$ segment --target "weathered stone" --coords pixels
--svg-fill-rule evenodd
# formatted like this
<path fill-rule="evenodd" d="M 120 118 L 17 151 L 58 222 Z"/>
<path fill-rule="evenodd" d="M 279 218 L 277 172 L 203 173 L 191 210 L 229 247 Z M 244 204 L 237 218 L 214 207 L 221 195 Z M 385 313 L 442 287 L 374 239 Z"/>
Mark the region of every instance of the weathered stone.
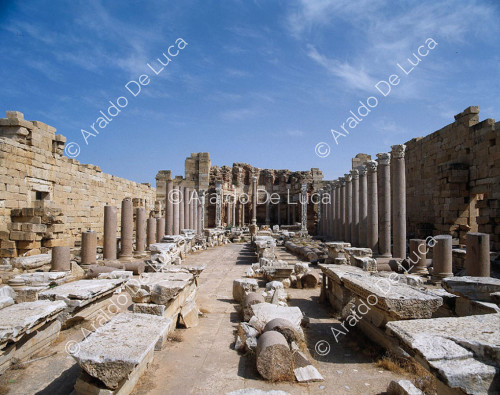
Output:
<path fill-rule="evenodd" d="M 233 299 L 236 301 L 241 303 L 244 299 L 247 293 L 254 292 L 258 290 L 258 285 L 257 280 L 253 279 L 237 279 L 233 281 Z"/>
<path fill-rule="evenodd" d="M 298 382 L 313 382 L 324 381 L 323 377 L 314 366 L 310 365 L 308 365 L 304 367 L 299 367 L 294 369 L 294 373 L 295 377 Z"/>
<path fill-rule="evenodd" d="M 299 342 L 304 341 L 304 334 L 301 327 L 297 327 L 288 320 L 283 318 L 276 318 L 269 321 L 265 326 L 263 330 L 263 333 L 270 331 L 276 331 L 282 334 L 286 339 L 289 344 L 292 342 L 298 343 Z"/>
<path fill-rule="evenodd" d="M 283 335 L 278 332 L 270 331 L 263 334 L 259 337 L 256 353 L 257 369 L 261 376 L 270 381 L 287 381 L 293 379 L 293 357 L 288 344 Z"/>
<path fill-rule="evenodd" d="M 461 296 L 474 300 L 489 302 L 495 302 L 492 298 L 491 293 L 500 292 L 500 279 L 496 279 L 491 277 L 473 277 L 465 276 L 463 277 L 456 277 L 446 278 L 442 280 L 442 284 L 443 288 L 452 293 Z"/>
<path fill-rule="evenodd" d="M 79 344 L 72 356 L 81 367 L 91 376 L 101 381 L 109 388 L 113 389 L 119 386 L 142 360 L 156 349 L 161 349 L 172 323 L 171 319 L 146 314 L 120 313 L 106 324 L 100 327 Z"/>
<path fill-rule="evenodd" d="M 285 307 L 267 303 L 261 303 L 259 304 L 255 304 L 251 306 L 254 318 L 252 316 L 253 323 L 250 322 L 254 327 L 261 331 L 262 331 L 268 322 L 276 318 L 283 318 L 290 322 L 298 331 L 300 328 L 303 317 L 301 310 L 297 307 Z"/>
<path fill-rule="evenodd" d="M 160 305 L 152 303 L 134 303 L 133 306 L 133 313 L 150 314 L 159 316 L 163 316 L 165 312 L 165 305 Z"/>
<path fill-rule="evenodd" d="M 415 387 L 411 381 L 407 380 L 400 380 L 398 381 L 392 380 L 387 389 L 387 395 L 425 395 L 422 391 Z"/>
<path fill-rule="evenodd" d="M 180 314 L 180 320 L 183 325 L 187 328 L 196 327 L 199 322 L 199 311 L 195 301 L 191 300 L 186 303 L 181 309 Z"/>
<path fill-rule="evenodd" d="M 38 255 L 28 256 L 24 257 L 14 258 L 11 260 L 11 264 L 15 267 L 25 270 L 37 269 L 45 265 L 49 265 L 51 262 L 51 254 L 40 254 Z"/>
<path fill-rule="evenodd" d="M 497 374 L 495 367 L 500 365 L 500 330 L 500 314 L 488 314 L 463 317 L 455 317 L 391 322 L 386 325 L 389 333 L 397 337 L 408 351 L 419 358 L 439 379 L 451 388 L 469 393 L 488 393 L 497 390 L 498 383 L 495 379 Z"/>
<path fill-rule="evenodd" d="M 251 308 L 252 305 L 261 303 L 265 303 L 264 297 L 258 293 L 252 292 L 246 295 L 242 304 L 243 320 L 246 321 L 250 320 L 250 319 L 253 315 L 253 311 Z"/>

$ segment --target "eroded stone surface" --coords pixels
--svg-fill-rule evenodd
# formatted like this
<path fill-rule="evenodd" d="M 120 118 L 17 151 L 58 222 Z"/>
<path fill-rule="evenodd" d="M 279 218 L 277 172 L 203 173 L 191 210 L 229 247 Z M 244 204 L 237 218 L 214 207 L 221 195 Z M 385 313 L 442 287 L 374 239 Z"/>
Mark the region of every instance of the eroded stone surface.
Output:
<path fill-rule="evenodd" d="M 399 321 L 391 322 L 386 325 L 389 332 L 399 338 L 405 347 L 418 355 L 426 361 L 437 376 L 450 387 L 459 388 L 467 393 L 486 393 L 492 390 L 491 386 L 494 381 L 496 370 L 494 366 L 500 366 L 500 314 L 488 314 L 475 316 L 440 318 L 425 320 Z"/>
<path fill-rule="evenodd" d="M 75 347 L 77 351 L 71 355 L 87 373 L 103 382 L 107 387 L 113 389 L 117 387 L 148 354 L 153 351 L 158 343 L 163 343 L 163 339 L 167 334 L 172 323 L 170 319 L 147 314 L 127 313 L 121 313 L 98 329 Z"/>
<path fill-rule="evenodd" d="M 476 277 L 464 276 L 462 277 L 450 277 L 442 280 L 442 285 L 448 292 L 474 300 L 486 302 L 494 302 L 491 293 L 500 292 L 500 279 L 489 277 Z"/>
<path fill-rule="evenodd" d="M 28 333 L 34 328 L 38 327 L 41 324 L 53 320 L 66 306 L 65 302 L 59 301 L 54 302 L 43 300 L 38 301 L 21 303 L 9 306 L 1 310 L 0 315 L 0 344 L 10 341 L 17 341 L 23 334 Z"/>
<path fill-rule="evenodd" d="M 263 330 L 267 323 L 276 318 L 282 318 L 290 322 L 297 331 L 301 331 L 301 324 L 303 317 L 301 310 L 297 307 L 286 307 L 268 303 L 261 303 L 250 306 L 254 315 L 249 323 L 261 331 Z"/>

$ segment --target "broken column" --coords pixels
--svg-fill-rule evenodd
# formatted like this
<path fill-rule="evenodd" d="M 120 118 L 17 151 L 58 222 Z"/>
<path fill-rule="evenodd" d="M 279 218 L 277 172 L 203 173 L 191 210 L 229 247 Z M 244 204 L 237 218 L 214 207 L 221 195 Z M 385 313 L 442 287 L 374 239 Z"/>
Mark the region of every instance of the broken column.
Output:
<path fill-rule="evenodd" d="M 428 274 L 426 263 L 426 258 L 427 248 L 426 241 L 422 239 L 410 239 L 409 261 L 411 269 L 407 271 L 413 274 L 424 275 Z"/>
<path fill-rule="evenodd" d="M 131 198 L 126 198 L 122 201 L 121 222 L 121 248 L 119 258 L 127 258 L 132 257 L 133 247 L 133 211 L 132 202 Z"/>
<path fill-rule="evenodd" d="M 349 174 L 345 174 L 345 183 L 346 181 L 345 188 L 345 220 L 344 227 L 345 241 L 352 242 L 351 237 L 352 213 L 352 176 Z"/>
<path fill-rule="evenodd" d="M 70 247 L 64 246 L 57 246 L 52 248 L 51 271 L 55 271 L 59 272 L 64 271 L 71 271 L 70 258 Z"/>
<path fill-rule="evenodd" d="M 433 248 L 433 269 L 432 280 L 436 282 L 440 281 L 442 278 L 449 277 L 453 277 L 452 266 L 452 235 L 439 235 L 434 237 L 436 243 Z"/>
<path fill-rule="evenodd" d="M 390 159 L 391 157 L 390 153 L 379 153 L 377 156 L 378 168 L 377 172 L 379 193 L 378 199 L 379 221 L 379 254 L 383 257 L 391 257 L 391 193 L 390 170 Z"/>
<path fill-rule="evenodd" d="M 352 179 L 352 212 L 351 235 L 351 243 L 355 246 L 359 246 L 359 173 L 357 169 L 350 170 L 350 172 Z"/>
<path fill-rule="evenodd" d="M 175 186 L 174 185 L 172 194 L 173 214 L 173 235 L 179 235 L 180 231 L 179 229 L 180 221 L 180 195 L 179 186 Z"/>
<path fill-rule="evenodd" d="M 81 249 L 81 265 L 92 265 L 96 264 L 97 244 L 97 232 L 90 230 L 82 232 Z M 116 246 L 116 240 L 115 243 Z"/>
<path fill-rule="evenodd" d="M 490 277 L 490 239 L 489 234 L 471 232 L 466 235 L 466 252 L 465 267 L 467 276 L 478 277 Z"/>
<path fill-rule="evenodd" d="M 190 227 L 190 210 L 189 201 L 190 197 L 191 189 L 187 187 L 185 187 L 184 194 L 184 222 L 185 228 L 189 229 Z"/>
<path fill-rule="evenodd" d="M 398 258 L 406 258 L 406 195 L 405 172 L 405 145 L 394 145 L 391 152 L 392 162 L 392 197 L 393 209 L 392 213 L 393 227 L 393 257 Z"/>
<path fill-rule="evenodd" d="M 367 169 L 365 165 L 363 165 L 358 167 L 359 175 L 359 247 L 366 247 L 367 243 L 367 179 L 366 175 L 367 173 Z"/>
<path fill-rule="evenodd" d="M 179 204 L 179 234 L 184 228 L 185 230 L 185 217 L 184 208 L 185 194 L 185 190 L 186 188 L 182 186 L 183 187 L 179 187 L 179 197 L 180 195 Z"/>
<path fill-rule="evenodd" d="M 158 243 L 161 242 L 161 241 L 165 235 L 165 218 L 161 217 L 157 218 L 156 238 L 156 242 Z"/>
<path fill-rule="evenodd" d="M 377 181 L 377 161 L 367 161 L 366 164 L 368 174 L 367 177 L 367 242 L 366 247 L 372 249 L 372 251 L 378 251 L 378 204 Z"/>
<path fill-rule="evenodd" d="M 174 212 L 172 196 L 173 192 L 173 180 L 167 180 L 166 185 L 166 190 L 165 213 L 165 227 L 164 234 L 171 235 L 173 234 L 173 210 Z"/>
<path fill-rule="evenodd" d="M 148 218 L 147 221 L 147 246 L 149 250 L 149 245 L 156 243 L 156 235 L 157 219 L 155 218 Z"/>
<path fill-rule="evenodd" d="M 136 252 L 141 253 L 145 252 L 146 222 L 145 224 L 146 216 L 145 207 L 137 207 L 136 212 Z"/>
<path fill-rule="evenodd" d="M 257 206 L 257 177 L 253 176 L 252 179 L 252 218 L 251 222 L 252 226 L 257 224 L 256 218 Z"/>
<path fill-rule="evenodd" d="M 293 357 L 285 337 L 280 333 L 276 331 L 270 331 L 263 333 L 259 338 L 256 353 L 257 369 L 261 376 L 270 381 L 285 381 L 293 379 Z"/>
<path fill-rule="evenodd" d="M 338 228 L 339 228 L 339 241 L 346 241 L 345 232 L 345 181 L 344 177 L 340 177 L 339 179 L 340 189 L 340 199 L 339 210 L 340 216 L 339 218 L 340 220 Z"/>
<path fill-rule="evenodd" d="M 117 239 L 116 235 L 117 229 L 117 208 L 113 206 L 104 206 L 104 226 L 103 249 L 103 255 L 104 259 L 110 259 L 112 260 L 117 258 L 117 247 L 116 249 Z"/>

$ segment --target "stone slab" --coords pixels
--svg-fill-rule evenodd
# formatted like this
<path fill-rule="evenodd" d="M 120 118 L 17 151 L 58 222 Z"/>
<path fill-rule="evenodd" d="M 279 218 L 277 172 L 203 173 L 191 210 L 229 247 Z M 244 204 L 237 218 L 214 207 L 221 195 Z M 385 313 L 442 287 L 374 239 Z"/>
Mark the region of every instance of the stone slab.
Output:
<path fill-rule="evenodd" d="M 500 279 L 489 277 L 476 277 L 465 276 L 461 277 L 451 277 L 443 279 L 441 283 L 444 289 L 451 293 L 474 300 L 486 302 L 494 302 L 493 298 L 491 294 L 496 292 L 500 292 Z"/>
<path fill-rule="evenodd" d="M 301 331 L 301 324 L 303 317 L 301 310 L 297 307 L 288 307 L 267 303 L 259 303 L 251 306 L 253 316 L 249 323 L 253 326 L 262 331 L 268 322 L 276 318 L 282 318 L 288 320 L 296 329 Z"/>
<path fill-rule="evenodd" d="M 117 388 L 154 349 L 161 349 L 173 320 L 148 314 L 120 313 L 106 324 L 102 326 L 77 345 L 76 350 L 72 355 L 82 368 L 91 376 L 99 380 L 108 388 L 113 389 Z"/>

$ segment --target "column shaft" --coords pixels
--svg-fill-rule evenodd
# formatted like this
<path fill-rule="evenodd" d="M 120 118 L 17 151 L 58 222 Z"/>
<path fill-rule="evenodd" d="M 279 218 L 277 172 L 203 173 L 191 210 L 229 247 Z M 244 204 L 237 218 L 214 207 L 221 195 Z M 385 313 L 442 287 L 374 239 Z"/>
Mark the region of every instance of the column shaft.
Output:
<path fill-rule="evenodd" d="M 393 232 L 393 256 L 396 258 L 406 258 L 406 195 L 405 172 L 405 161 L 404 157 L 406 145 L 394 145 L 391 152 L 392 160 L 392 194 L 393 210 L 392 215 L 394 231 Z"/>
<path fill-rule="evenodd" d="M 174 220 L 173 218 L 174 212 L 172 195 L 173 193 L 173 180 L 167 180 L 166 185 L 165 220 L 165 232 L 168 236 L 173 234 L 173 226 Z"/>
<path fill-rule="evenodd" d="M 144 207 L 137 207 L 136 210 L 136 251 L 141 253 L 145 251 L 146 233 L 146 213 Z"/>
<path fill-rule="evenodd" d="M 133 247 L 133 210 L 132 201 L 130 198 L 126 198 L 122 201 L 121 222 L 121 245 L 120 258 L 132 257 Z"/>
<path fill-rule="evenodd" d="M 352 178 L 352 212 L 351 235 L 351 242 L 354 246 L 359 247 L 359 173 L 357 169 L 355 169 L 350 171 Z"/>
<path fill-rule="evenodd" d="M 117 208 L 113 206 L 104 206 L 104 232 L 103 249 L 103 253 L 104 259 L 116 259 L 117 257 Z"/>
<path fill-rule="evenodd" d="M 373 161 L 368 161 L 366 164 L 368 169 L 367 184 L 367 243 L 366 247 L 371 249 L 375 254 L 378 250 L 378 206 L 377 183 L 377 162 Z"/>
<path fill-rule="evenodd" d="M 377 156 L 378 168 L 377 172 L 379 193 L 378 198 L 379 222 L 379 254 L 383 257 L 391 257 L 391 193 L 390 170 L 390 160 L 391 156 L 390 153 L 379 153 Z"/>

